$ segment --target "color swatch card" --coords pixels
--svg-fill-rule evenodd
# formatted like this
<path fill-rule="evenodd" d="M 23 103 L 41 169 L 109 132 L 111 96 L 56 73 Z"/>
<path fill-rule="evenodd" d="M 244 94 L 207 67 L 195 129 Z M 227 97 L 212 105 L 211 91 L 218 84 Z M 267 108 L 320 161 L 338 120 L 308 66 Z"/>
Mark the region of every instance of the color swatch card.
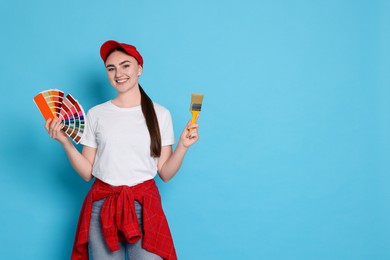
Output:
<path fill-rule="evenodd" d="M 77 143 L 79 143 L 83 134 L 85 126 L 85 122 L 84 117 L 85 113 L 82 107 L 76 99 L 74 99 L 69 93 L 64 99 L 64 92 L 60 90 L 56 89 L 50 89 L 41 92 L 34 97 L 34 101 L 40 111 L 45 119 L 46 121 L 50 118 L 60 118 L 63 124 L 63 131 L 72 139 Z"/>

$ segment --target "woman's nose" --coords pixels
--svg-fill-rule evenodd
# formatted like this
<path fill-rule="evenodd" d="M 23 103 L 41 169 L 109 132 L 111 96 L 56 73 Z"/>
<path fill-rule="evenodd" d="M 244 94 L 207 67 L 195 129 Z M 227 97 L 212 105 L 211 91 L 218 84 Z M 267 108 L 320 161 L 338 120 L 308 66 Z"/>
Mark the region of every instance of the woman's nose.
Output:
<path fill-rule="evenodd" d="M 122 75 L 122 70 L 120 69 L 116 69 L 115 72 L 115 77 L 118 77 Z"/>

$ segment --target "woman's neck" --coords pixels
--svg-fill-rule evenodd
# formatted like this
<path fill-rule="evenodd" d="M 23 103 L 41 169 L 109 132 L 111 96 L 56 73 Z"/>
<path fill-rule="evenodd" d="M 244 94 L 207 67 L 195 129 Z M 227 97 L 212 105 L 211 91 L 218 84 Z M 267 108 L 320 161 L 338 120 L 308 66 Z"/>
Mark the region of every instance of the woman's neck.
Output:
<path fill-rule="evenodd" d="M 112 100 L 112 103 L 117 106 L 122 108 L 126 108 L 135 107 L 141 105 L 141 95 L 139 87 L 137 86 L 129 91 L 121 93 L 118 93 L 117 97 Z"/>

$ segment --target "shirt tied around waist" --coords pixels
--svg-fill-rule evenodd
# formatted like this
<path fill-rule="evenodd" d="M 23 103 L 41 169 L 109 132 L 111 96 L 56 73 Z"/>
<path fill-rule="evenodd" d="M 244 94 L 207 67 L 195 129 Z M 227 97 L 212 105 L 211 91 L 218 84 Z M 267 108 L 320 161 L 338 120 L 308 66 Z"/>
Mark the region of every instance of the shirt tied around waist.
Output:
<path fill-rule="evenodd" d="M 72 253 L 72 259 L 88 259 L 88 238 L 90 221 L 92 210 L 92 203 L 98 200 L 105 199 L 100 214 L 104 239 L 111 252 L 119 250 L 119 241 L 124 241 L 128 243 L 134 243 L 143 237 L 142 243 L 142 247 L 147 250 L 160 256 L 164 259 L 177 259 L 175 250 L 172 238 L 166 218 L 162 208 L 160 195 L 157 187 L 153 179 L 134 186 L 117 186 L 115 187 L 96 179 L 85 199 L 81 210 Z M 137 200 L 143 207 L 143 234 L 142 234 L 137 217 L 133 200 Z"/>

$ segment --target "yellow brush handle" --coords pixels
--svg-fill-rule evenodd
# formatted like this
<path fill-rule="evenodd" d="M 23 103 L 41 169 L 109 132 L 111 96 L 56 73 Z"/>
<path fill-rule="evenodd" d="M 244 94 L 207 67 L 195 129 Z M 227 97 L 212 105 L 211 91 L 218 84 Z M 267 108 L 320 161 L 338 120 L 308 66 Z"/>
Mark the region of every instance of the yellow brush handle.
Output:
<path fill-rule="evenodd" d="M 197 117 L 200 112 L 201 111 L 191 111 L 192 115 L 191 124 L 195 124 L 197 119 Z"/>

